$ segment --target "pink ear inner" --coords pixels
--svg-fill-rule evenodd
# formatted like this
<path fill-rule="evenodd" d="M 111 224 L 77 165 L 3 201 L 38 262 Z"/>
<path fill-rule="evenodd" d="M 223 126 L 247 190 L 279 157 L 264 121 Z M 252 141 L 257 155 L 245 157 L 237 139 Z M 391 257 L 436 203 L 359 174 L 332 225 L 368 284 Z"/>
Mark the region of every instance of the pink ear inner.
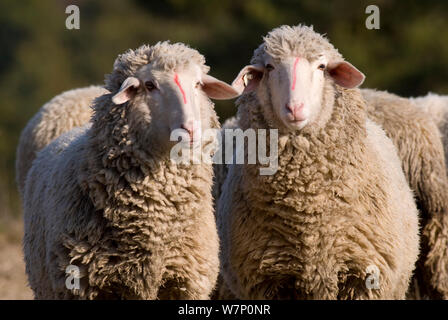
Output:
<path fill-rule="evenodd" d="M 178 75 L 176 74 L 175 73 L 174 80 L 176 84 L 179 88 L 183 97 L 184 104 L 187 104 L 186 96 L 184 91 L 179 81 Z"/>
<path fill-rule="evenodd" d="M 297 64 L 299 60 L 299 58 L 296 58 L 294 63 L 293 70 L 293 81 L 291 89 L 293 90 L 295 89 L 296 81 L 296 70 Z"/>

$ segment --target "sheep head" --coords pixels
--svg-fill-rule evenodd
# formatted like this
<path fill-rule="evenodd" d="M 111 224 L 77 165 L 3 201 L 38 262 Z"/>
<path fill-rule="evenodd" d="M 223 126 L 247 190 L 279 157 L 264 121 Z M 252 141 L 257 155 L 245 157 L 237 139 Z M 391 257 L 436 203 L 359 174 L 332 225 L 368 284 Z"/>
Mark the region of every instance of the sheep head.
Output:
<path fill-rule="evenodd" d="M 145 46 L 121 56 L 116 61 L 114 71 L 106 82 L 112 93 L 111 101 L 116 105 L 121 105 L 130 109 L 130 124 L 131 130 L 138 130 L 140 138 L 145 136 L 158 139 L 159 144 L 170 145 L 170 134 L 175 130 L 183 130 L 182 141 L 188 141 L 192 144 L 196 140 L 200 140 L 201 131 L 211 127 L 210 119 L 214 116 L 213 104 L 208 99 L 230 99 L 235 97 L 239 94 L 233 87 L 207 74 L 209 68 L 204 65 L 205 60 L 198 52 L 182 44 L 171 44 L 164 42 L 151 47 Z"/>
<path fill-rule="evenodd" d="M 232 85 L 241 93 L 246 93 L 254 91 L 261 102 L 272 106 L 272 112 L 279 125 L 287 131 L 293 131 L 300 130 L 319 119 L 323 106 L 327 102 L 328 91 L 332 91 L 333 83 L 344 88 L 354 88 L 360 85 L 364 79 L 364 75 L 350 63 L 346 62 L 333 46 L 322 36 L 313 31 L 312 28 L 303 26 L 291 27 L 283 26 L 272 31 L 264 38 L 264 42 L 255 52 L 251 65 L 244 67 L 237 76 Z"/>

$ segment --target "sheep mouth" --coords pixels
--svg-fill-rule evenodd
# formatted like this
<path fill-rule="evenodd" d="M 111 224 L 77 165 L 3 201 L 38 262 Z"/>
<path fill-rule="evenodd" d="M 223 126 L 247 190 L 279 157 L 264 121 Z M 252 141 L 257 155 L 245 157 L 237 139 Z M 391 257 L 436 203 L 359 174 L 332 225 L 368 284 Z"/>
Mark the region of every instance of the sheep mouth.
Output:
<path fill-rule="evenodd" d="M 298 126 L 302 125 L 307 122 L 308 119 L 304 118 L 306 119 L 300 119 L 290 120 L 289 119 L 288 124 L 294 126 Z"/>
<path fill-rule="evenodd" d="M 294 130 L 292 131 L 304 129 L 303 128 L 308 124 L 308 119 L 306 118 L 307 119 L 299 120 L 293 119 L 295 120 L 289 119 L 289 120 L 285 122 L 286 127 L 290 129 L 288 130 Z"/>
<path fill-rule="evenodd" d="M 303 122 L 307 120 L 307 118 L 302 118 L 304 119 L 297 119 L 289 120 L 290 123 L 299 123 Z"/>

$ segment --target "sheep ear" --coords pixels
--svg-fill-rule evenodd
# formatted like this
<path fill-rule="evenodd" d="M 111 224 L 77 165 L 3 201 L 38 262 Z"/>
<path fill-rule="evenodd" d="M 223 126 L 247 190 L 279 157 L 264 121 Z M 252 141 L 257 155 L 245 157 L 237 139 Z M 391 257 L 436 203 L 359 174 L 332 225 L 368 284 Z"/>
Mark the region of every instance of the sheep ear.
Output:
<path fill-rule="evenodd" d="M 334 79 L 335 83 L 345 88 L 351 89 L 360 86 L 363 82 L 365 78 L 364 74 L 351 64 L 345 61 L 335 63 L 333 64 L 329 64 L 327 68 L 330 76 Z"/>
<path fill-rule="evenodd" d="M 202 77 L 202 87 L 203 91 L 207 94 L 207 96 L 213 99 L 221 100 L 232 99 L 239 96 L 239 92 L 234 88 L 226 83 L 215 78 L 209 75 L 203 74 Z"/>
<path fill-rule="evenodd" d="M 249 92 L 253 91 L 258 87 L 259 83 L 263 76 L 264 68 L 262 65 L 257 64 L 255 65 L 250 65 L 246 66 L 240 71 L 238 75 L 232 83 L 232 85 L 240 94 Z"/>
<path fill-rule="evenodd" d="M 125 80 L 122 84 L 118 92 L 112 98 L 112 102 L 117 105 L 122 104 L 128 101 L 135 96 L 136 90 L 140 85 L 140 81 L 137 78 L 133 77 L 129 77 L 125 79 Z"/>

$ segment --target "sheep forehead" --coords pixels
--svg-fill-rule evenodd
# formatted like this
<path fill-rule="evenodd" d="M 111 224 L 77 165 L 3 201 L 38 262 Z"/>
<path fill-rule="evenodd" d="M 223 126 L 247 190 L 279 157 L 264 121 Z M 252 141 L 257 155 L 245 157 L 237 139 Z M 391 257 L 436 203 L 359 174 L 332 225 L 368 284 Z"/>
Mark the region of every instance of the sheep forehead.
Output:
<path fill-rule="evenodd" d="M 168 71 L 172 71 L 176 69 L 182 69 L 191 64 L 195 64 L 202 67 L 208 71 L 204 64 L 205 64 L 205 59 L 198 51 L 193 49 L 182 43 L 177 43 L 171 44 L 168 42 L 160 42 L 151 47 L 146 46 L 140 47 L 137 51 L 144 56 L 146 61 L 154 66 Z"/>
<path fill-rule="evenodd" d="M 192 63 L 179 66 L 173 69 L 167 69 L 160 65 L 151 63 L 140 68 L 136 73 L 137 77 L 142 80 L 146 80 L 155 79 L 162 81 L 172 80 L 175 74 L 181 74 L 186 75 L 189 79 L 200 80 L 203 71 L 202 71 L 201 67 L 196 64 Z"/>
<path fill-rule="evenodd" d="M 299 25 L 293 27 L 287 26 L 283 26 L 275 29 L 268 33 L 268 35 L 264 37 L 264 42 L 255 50 L 251 63 L 264 63 L 267 55 L 278 61 L 292 56 L 296 57 L 299 56 L 304 58 L 311 62 L 324 56 L 328 60 L 336 61 L 343 59 L 342 56 L 334 46 L 323 36 L 315 32 L 312 27 Z"/>
<path fill-rule="evenodd" d="M 141 67 L 150 64 L 154 68 L 167 71 L 173 71 L 177 69 L 181 70 L 192 65 L 197 65 L 203 73 L 209 72 L 209 67 L 205 65 L 205 58 L 197 50 L 193 49 L 182 43 L 176 43 L 172 44 L 167 41 L 160 42 L 152 46 L 144 45 L 134 50 L 129 50 L 122 54 L 115 60 L 113 72 L 106 77 L 106 87 L 112 92 L 117 91 L 126 77 L 135 76 Z"/>

